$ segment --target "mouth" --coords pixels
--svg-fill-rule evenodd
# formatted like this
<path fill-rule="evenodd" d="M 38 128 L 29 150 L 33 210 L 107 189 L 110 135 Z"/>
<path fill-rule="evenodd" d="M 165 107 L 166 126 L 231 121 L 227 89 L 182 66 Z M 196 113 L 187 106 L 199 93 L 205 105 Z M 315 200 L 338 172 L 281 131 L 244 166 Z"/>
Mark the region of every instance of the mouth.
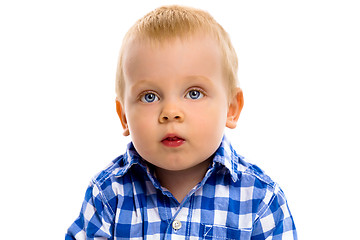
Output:
<path fill-rule="evenodd" d="M 185 143 L 185 139 L 182 138 L 174 134 L 169 134 L 165 136 L 161 141 L 162 144 L 168 147 L 178 147 Z"/>

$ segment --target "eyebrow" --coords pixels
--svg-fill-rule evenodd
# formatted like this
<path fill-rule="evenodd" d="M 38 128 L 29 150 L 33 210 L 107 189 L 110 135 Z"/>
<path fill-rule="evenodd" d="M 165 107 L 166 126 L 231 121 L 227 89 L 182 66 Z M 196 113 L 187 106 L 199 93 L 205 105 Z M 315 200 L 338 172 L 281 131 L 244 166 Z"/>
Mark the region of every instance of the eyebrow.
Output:
<path fill-rule="evenodd" d="M 131 87 L 130 92 L 134 92 L 139 88 L 143 86 L 150 87 L 150 88 L 154 88 L 156 86 L 151 82 L 154 82 L 149 80 L 143 79 L 145 80 L 141 80 L 137 82 L 133 85 Z"/>
<path fill-rule="evenodd" d="M 130 92 L 135 92 L 141 87 L 151 88 L 155 89 L 158 88 L 156 80 L 152 80 L 144 79 L 135 83 L 131 88 Z M 192 75 L 188 76 L 185 76 L 187 77 L 183 78 L 185 82 L 186 83 L 188 84 L 194 81 L 200 81 L 200 83 L 213 86 L 214 85 L 212 81 L 208 78 L 204 76 L 200 75 Z M 197 84 L 195 83 L 194 83 L 195 85 Z"/>
<path fill-rule="evenodd" d="M 186 80 L 190 81 L 191 80 L 197 80 L 199 79 L 208 83 L 212 84 L 212 81 L 208 78 L 204 76 L 200 75 L 190 75 L 192 76 L 188 76 L 187 75 Z"/>
<path fill-rule="evenodd" d="M 203 87 L 205 87 L 210 85 L 210 87 L 213 87 L 214 85 L 213 81 L 212 81 L 208 78 L 204 76 L 200 75 L 191 75 L 193 76 L 188 76 L 186 77 L 186 81 L 190 82 L 195 81 L 200 81 L 200 84 L 203 84 L 207 85 Z M 193 83 L 196 84 L 196 83 L 197 82 Z"/>

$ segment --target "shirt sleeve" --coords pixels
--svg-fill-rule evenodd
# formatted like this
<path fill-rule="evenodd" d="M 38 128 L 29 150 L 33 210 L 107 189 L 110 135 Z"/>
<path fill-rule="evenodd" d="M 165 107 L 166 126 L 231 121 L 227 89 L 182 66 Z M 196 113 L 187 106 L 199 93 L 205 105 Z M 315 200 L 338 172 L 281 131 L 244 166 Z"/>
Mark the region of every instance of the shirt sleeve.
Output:
<path fill-rule="evenodd" d="M 99 189 L 96 185 L 92 183 L 87 189 L 85 197 L 79 217 L 75 221 L 70 227 L 66 233 L 65 240 L 77 240 L 94 239 L 98 240 L 113 239 L 112 233 L 114 228 L 112 218 L 111 209 L 109 209 L 108 204 Z"/>
<path fill-rule="evenodd" d="M 255 220 L 252 235 L 252 240 L 265 240 L 269 239 L 276 240 L 297 240 L 297 234 L 294 222 L 287 203 L 285 196 L 280 188 L 276 184 L 275 190 L 269 198 L 271 200 L 265 204 L 259 212 L 259 217 Z"/>

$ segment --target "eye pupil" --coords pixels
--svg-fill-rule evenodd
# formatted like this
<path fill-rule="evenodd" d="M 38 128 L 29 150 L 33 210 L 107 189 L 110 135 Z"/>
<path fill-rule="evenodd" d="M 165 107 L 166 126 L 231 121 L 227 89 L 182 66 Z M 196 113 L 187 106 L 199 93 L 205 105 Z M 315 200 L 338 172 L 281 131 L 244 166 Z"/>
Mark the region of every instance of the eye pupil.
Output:
<path fill-rule="evenodd" d="M 145 95 L 145 100 L 148 102 L 153 102 L 155 99 L 155 94 L 151 93 L 149 93 Z"/>
<path fill-rule="evenodd" d="M 193 90 L 189 92 L 190 98 L 195 99 L 199 98 L 200 94 L 200 92 L 196 90 Z"/>

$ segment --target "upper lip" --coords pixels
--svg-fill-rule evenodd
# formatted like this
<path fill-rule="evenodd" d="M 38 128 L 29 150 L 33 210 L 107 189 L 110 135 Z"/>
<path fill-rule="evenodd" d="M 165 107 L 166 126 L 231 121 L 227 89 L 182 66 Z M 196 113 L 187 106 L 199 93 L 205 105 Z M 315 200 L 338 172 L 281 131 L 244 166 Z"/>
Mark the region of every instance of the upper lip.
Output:
<path fill-rule="evenodd" d="M 169 140 L 185 140 L 185 139 L 176 134 L 172 134 L 172 133 L 170 134 L 166 134 L 165 137 L 160 141 Z"/>

